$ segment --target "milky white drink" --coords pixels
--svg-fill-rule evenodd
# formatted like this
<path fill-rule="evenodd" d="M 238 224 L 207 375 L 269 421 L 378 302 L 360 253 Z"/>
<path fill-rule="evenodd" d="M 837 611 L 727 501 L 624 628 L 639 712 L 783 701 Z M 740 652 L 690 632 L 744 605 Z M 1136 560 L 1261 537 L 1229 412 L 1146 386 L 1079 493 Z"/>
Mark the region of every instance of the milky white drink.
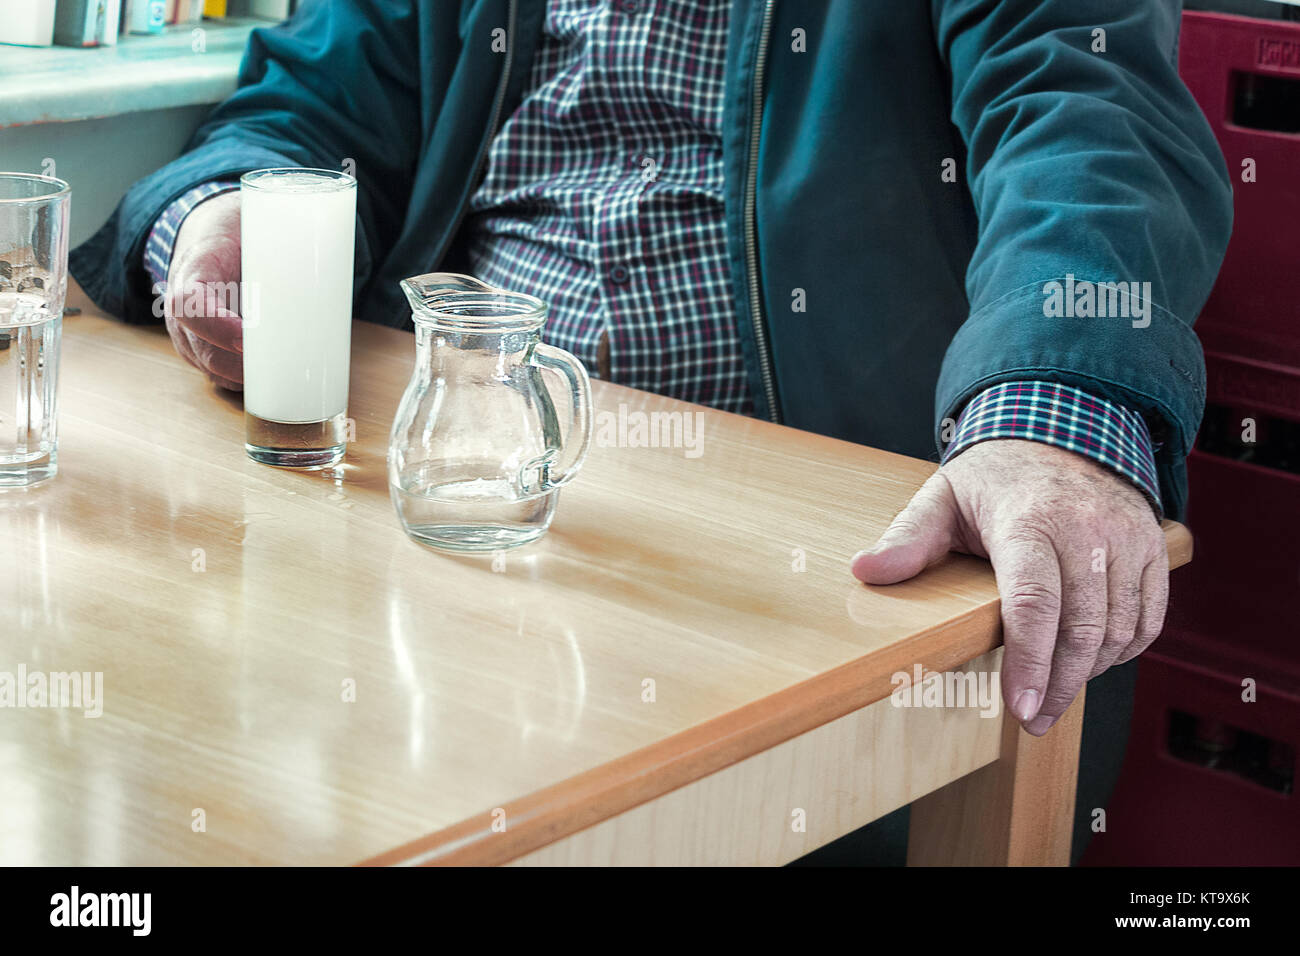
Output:
<path fill-rule="evenodd" d="M 317 467 L 336 463 L 343 457 L 348 388 L 356 198 L 356 180 L 339 172 L 309 169 L 273 169 L 248 173 L 241 179 L 241 218 L 244 405 L 246 416 L 246 449 L 255 460 L 278 465 Z"/>

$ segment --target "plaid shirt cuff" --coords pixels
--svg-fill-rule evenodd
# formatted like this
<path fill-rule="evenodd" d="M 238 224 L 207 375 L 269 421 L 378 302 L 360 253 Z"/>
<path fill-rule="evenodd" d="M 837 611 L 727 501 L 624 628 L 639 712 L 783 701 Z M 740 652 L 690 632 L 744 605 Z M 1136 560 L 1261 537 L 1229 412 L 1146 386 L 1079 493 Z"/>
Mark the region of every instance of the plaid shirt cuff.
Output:
<path fill-rule="evenodd" d="M 1147 496 L 1158 518 L 1162 516 L 1152 438 L 1141 416 L 1125 407 L 1097 398 L 1080 389 L 1047 381 L 1007 382 L 986 389 L 969 402 L 960 414 L 953 439 L 941 456 L 944 464 L 973 444 L 990 439 L 1015 438 L 1039 441 L 1081 454 L 1127 478 Z"/>
<path fill-rule="evenodd" d="M 239 189 L 239 181 L 215 181 L 204 183 L 189 190 L 167 206 L 155 222 L 146 241 L 144 255 L 144 267 L 153 284 L 164 283 L 168 274 L 177 234 L 185 218 L 203 201 L 217 195 Z"/>

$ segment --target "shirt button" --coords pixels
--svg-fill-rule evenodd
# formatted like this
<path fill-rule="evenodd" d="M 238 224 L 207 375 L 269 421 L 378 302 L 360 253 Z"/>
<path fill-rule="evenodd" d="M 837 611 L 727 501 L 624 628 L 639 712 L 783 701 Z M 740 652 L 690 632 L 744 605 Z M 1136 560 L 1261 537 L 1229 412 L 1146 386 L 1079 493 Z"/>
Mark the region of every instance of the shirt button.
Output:
<path fill-rule="evenodd" d="M 611 281 L 617 284 L 624 284 L 629 280 L 630 276 L 629 270 L 625 267 L 621 265 L 616 265 L 609 270 L 608 276 Z"/>
<path fill-rule="evenodd" d="M 642 5 L 640 0 L 617 0 L 616 6 L 623 12 L 627 14 L 635 14 L 640 10 Z"/>

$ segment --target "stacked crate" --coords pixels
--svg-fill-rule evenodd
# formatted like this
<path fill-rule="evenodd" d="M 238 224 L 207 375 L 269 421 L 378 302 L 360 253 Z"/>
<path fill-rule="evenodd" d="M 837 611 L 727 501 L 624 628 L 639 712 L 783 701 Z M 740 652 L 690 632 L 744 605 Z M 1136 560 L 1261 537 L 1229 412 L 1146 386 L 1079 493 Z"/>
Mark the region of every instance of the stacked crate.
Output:
<path fill-rule="evenodd" d="M 1190 11 L 1183 16 L 1179 70 L 1215 130 L 1234 184 L 1234 232 L 1222 270 L 1196 328 L 1205 348 L 1208 378 L 1206 419 L 1188 464 L 1190 488 L 1187 522 L 1195 538 L 1194 562 L 1171 577 L 1170 607 L 1164 634 L 1140 662 L 1135 708 L 1124 770 L 1107 814 L 1106 831 L 1092 840 L 1084 864 L 1300 864 L 1300 799 L 1294 791 L 1296 754 L 1300 749 L 1300 420 L 1300 24 Z"/>

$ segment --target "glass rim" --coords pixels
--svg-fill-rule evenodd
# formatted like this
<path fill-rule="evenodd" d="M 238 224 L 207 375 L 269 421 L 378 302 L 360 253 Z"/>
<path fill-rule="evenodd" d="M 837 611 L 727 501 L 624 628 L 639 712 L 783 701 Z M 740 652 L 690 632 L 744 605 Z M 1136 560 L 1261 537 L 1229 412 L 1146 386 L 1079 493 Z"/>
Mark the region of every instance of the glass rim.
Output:
<path fill-rule="evenodd" d="M 505 290 L 482 291 L 466 290 L 436 293 L 424 299 L 424 310 L 412 310 L 412 320 L 419 325 L 483 332 L 529 331 L 544 324 L 548 311 L 547 304 L 538 297 L 524 293 Z M 514 303 L 516 308 L 504 307 L 497 314 L 476 315 L 453 311 L 456 307 L 489 306 L 496 301 Z"/>
<path fill-rule="evenodd" d="M 71 190 L 70 184 L 58 178 L 39 174 L 0 171 L 0 183 L 7 181 L 40 182 L 55 187 L 52 191 L 40 195 L 11 197 L 0 196 L 0 205 L 27 204 L 49 202 L 70 196 Z"/>
<path fill-rule="evenodd" d="M 354 177 L 341 171 L 314 167 L 273 167 L 247 171 L 240 176 L 240 187 L 252 189 L 268 189 L 265 185 L 258 184 L 260 179 L 273 179 L 278 175 L 294 173 L 304 173 L 318 176 L 322 179 L 321 188 L 308 190 L 297 190 L 302 193 L 339 191 L 356 187 L 357 181 Z"/>

